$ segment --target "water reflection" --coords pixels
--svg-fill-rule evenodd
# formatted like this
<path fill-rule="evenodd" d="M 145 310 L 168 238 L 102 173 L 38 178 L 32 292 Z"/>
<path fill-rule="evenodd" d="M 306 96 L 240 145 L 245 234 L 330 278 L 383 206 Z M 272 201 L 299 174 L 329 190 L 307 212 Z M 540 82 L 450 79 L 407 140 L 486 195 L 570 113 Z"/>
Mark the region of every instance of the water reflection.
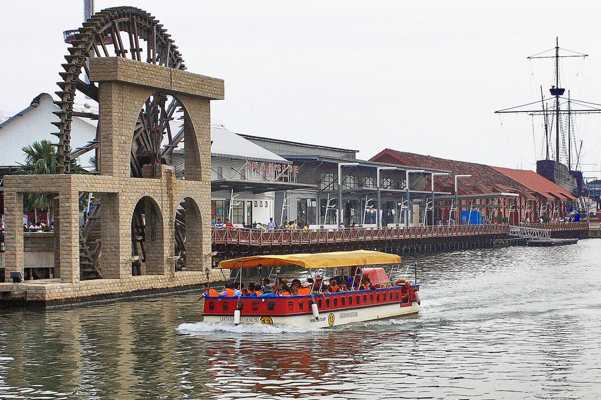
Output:
<path fill-rule="evenodd" d="M 601 310 L 599 250 L 601 243 L 590 240 L 575 246 L 552 249 L 515 248 L 462 252 L 406 261 L 417 262 L 422 282 L 423 312 L 419 317 L 372 322 L 317 332 L 282 331 L 275 328 L 239 328 L 217 329 L 201 322 L 196 295 L 184 295 L 43 312 L 13 311 L 0 314 L 0 398 L 34 399 L 78 399 L 101 398 L 115 399 L 190 398 L 304 398 L 321 396 L 347 398 L 585 398 L 601 392 L 601 342 Z"/>

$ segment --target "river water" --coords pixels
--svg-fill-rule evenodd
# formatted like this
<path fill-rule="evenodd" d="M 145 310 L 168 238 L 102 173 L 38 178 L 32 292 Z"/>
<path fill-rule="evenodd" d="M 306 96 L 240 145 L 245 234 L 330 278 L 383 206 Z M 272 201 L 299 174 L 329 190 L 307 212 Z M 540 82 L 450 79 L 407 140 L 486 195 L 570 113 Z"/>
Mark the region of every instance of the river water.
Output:
<path fill-rule="evenodd" d="M 77 399 L 342 398 L 549 399 L 601 399 L 601 240 L 581 240 L 578 245 L 545 249 L 520 247 L 467 251 L 406 260 L 419 266 L 423 312 L 417 317 L 363 323 L 319 332 L 293 332 L 271 327 L 256 329 L 228 326 L 217 329 L 199 321 L 198 295 L 187 294 L 41 312 L 0 310 L 0 399 Z"/>

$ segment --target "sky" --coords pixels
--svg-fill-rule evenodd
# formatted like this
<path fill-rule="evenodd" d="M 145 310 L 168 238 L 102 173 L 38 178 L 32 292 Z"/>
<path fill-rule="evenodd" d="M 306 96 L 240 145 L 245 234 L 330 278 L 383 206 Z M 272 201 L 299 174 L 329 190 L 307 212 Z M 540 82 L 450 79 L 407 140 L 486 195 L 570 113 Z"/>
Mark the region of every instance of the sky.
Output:
<path fill-rule="evenodd" d="M 553 47 L 556 35 L 560 37 L 560 46 L 590 54 L 587 59 L 569 59 L 562 64 L 562 85 L 571 89 L 572 97 L 601 103 L 601 58 L 601 3 L 584 1 L 506 1 L 492 8 L 483 1 L 357 1 L 353 0 L 255 1 L 212 0 L 128 1 L 95 0 L 95 10 L 122 5 L 141 7 L 162 21 L 181 51 L 189 71 L 225 79 L 226 99 L 212 104 L 212 121 L 236 132 L 360 150 L 359 158 L 368 159 L 385 147 L 404 151 L 515 168 L 533 169 L 542 152 L 542 122 L 525 115 L 494 115 L 495 110 L 540 99 L 539 85 L 549 88 L 553 79 L 551 61 L 528 61 L 525 57 Z M 65 50 L 61 31 L 81 26 L 83 10 L 82 0 L 56 0 L 52 1 L 2 2 L 0 85 L 0 114 L 22 110 L 41 91 L 54 92 Z M 601 176 L 601 115 L 588 115 L 575 120 L 577 139 L 584 141 L 581 159 L 585 176 Z"/>

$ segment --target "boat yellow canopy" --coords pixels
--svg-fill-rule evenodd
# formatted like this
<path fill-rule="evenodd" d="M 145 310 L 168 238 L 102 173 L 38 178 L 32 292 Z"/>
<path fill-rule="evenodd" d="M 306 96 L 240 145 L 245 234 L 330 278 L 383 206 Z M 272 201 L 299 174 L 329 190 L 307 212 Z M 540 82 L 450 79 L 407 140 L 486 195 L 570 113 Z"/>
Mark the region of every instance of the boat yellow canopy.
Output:
<path fill-rule="evenodd" d="M 348 251 L 317 253 L 279 255 L 263 255 L 253 256 L 224 260 L 219 263 L 219 268 L 230 269 L 251 268 L 263 266 L 285 266 L 290 265 L 311 269 L 345 267 L 379 265 L 386 265 L 399 264 L 401 260 L 400 256 L 377 251 L 359 250 L 354 251 Z"/>

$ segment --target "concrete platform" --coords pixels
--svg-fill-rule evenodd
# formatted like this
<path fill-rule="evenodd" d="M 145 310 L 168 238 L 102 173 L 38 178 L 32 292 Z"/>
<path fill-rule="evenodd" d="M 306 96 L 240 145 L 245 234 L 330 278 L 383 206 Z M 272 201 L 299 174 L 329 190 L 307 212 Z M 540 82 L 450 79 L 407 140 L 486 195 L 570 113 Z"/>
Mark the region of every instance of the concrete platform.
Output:
<path fill-rule="evenodd" d="M 210 272 L 192 271 L 178 272 L 171 276 L 155 275 L 135 276 L 123 279 L 100 279 L 83 281 L 74 284 L 62 282 L 58 279 L 32 280 L 21 283 L 0 283 L 0 305 L 11 306 L 34 306 L 49 307 L 79 303 L 101 302 L 118 299 L 141 297 L 198 289 L 209 283 L 221 282 L 228 278 L 219 270 L 211 270 Z"/>
<path fill-rule="evenodd" d="M 535 247 L 546 247 L 561 246 L 575 244 L 578 242 L 578 239 L 537 239 L 533 240 L 529 240 L 527 243 L 528 246 Z"/>

